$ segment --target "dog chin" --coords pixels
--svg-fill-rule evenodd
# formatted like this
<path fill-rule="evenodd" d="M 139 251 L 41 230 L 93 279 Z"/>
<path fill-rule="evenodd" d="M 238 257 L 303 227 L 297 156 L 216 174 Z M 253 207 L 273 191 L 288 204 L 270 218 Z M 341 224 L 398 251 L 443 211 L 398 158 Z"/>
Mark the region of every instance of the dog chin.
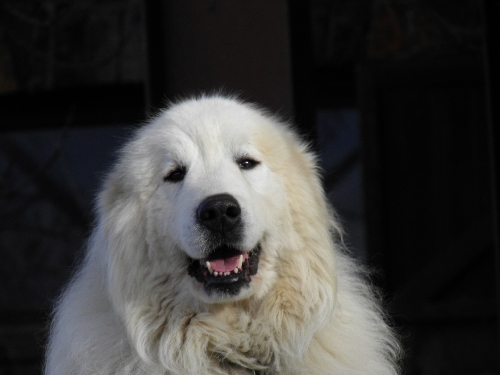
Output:
<path fill-rule="evenodd" d="M 233 302 L 241 301 L 252 297 L 255 293 L 253 285 L 248 285 L 242 288 L 235 295 L 235 290 L 232 290 L 230 294 L 224 292 L 226 291 L 220 289 L 209 294 L 206 291 L 198 282 L 194 281 L 198 285 L 194 285 L 195 293 L 196 298 L 205 303 L 210 304 Z"/>

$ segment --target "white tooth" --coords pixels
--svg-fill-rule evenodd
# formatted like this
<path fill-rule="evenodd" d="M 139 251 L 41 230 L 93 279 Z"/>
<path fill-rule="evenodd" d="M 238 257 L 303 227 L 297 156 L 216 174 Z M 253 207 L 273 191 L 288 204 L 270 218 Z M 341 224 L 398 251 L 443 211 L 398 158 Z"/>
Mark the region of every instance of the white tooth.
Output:
<path fill-rule="evenodd" d="M 214 276 L 218 276 L 218 272 L 216 271 L 214 271 L 213 274 Z"/>
<path fill-rule="evenodd" d="M 236 274 L 240 271 L 238 270 L 240 269 L 236 268 L 232 271 Z"/>
<path fill-rule="evenodd" d="M 228 276 L 231 274 L 229 272 L 225 272 L 224 275 L 224 276 Z"/>
<path fill-rule="evenodd" d="M 240 269 L 242 268 L 243 260 L 243 255 L 241 254 L 239 258 L 238 264 L 238 268 Z"/>
<path fill-rule="evenodd" d="M 210 274 L 213 274 L 214 272 L 211 266 L 209 261 L 207 261 L 206 264 L 207 269 L 209 270 Z"/>

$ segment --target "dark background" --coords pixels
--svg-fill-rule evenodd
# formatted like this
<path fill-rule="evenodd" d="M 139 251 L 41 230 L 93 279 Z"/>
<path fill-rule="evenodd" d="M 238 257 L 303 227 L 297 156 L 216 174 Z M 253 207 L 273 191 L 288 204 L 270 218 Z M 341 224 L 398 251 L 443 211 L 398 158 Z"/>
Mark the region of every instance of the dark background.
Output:
<path fill-rule="evenodd" d="M 51 0 L 29 1 L 0 0 L 0 375 L 40 374 L 50 309 L 80 255 L 91 227 L 93 198 L 118 149 L 133 129 L 169 100 L 206 91 L 222 90 L 259 103 L 293 121 L 321 156 L 325 187 L 345 225 L 352 254 L 375 270 L 373 281 L 384 290 L 385 300 L 405 345 L 404 375 L 500 374 L 500 267 L 498 247 L 498 164 L 500 0 L 213 0 L 205 1 L 183 0 Z"/>

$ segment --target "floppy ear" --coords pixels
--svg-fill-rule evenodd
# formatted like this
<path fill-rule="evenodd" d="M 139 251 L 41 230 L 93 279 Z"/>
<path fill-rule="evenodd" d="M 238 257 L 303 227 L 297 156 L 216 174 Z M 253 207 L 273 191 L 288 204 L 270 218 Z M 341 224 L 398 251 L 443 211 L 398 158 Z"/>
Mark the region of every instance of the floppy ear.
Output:
<path fill-rule="evenodd" d="M 119 153 L 117 163 L 105 179 L 104 186 L 97 202 L 98 230 L 101 234 L 95 238 L 99 243 L 93 245 L 105 253 L 108 277 L 107 284 L 108 291 L 117 310 L 122 313 L 124 301 L 132 301 L 138 299 L 141 293 L 148 293 L 141 289 L 147 284 L 143 282 L 151 275 L 151 260 L 148 253 L 149 244 L 147 240 L 148 228 L 147 208 L 149 200 L 156 187 L 157 181 L 162 181 L 158 169 L 158 152 L 150 144 L 151 134 L 151 125 L 141 130 L 132 141 L 126 144 Z"/>
<path fill-rule="evenodd" d="M 106 253 L 107 279 L 108 292 L 116 310 L 123 314 L 124 301 L 134 300 L 138 291 L 140 280 L 144 279 L 145 267 L 139 266 L 147 263 L 146 220 L 146 212 L 141 198 L 119 166 L 107 177 L 105 187 L 98 200 L 98 216 L 99 220 L 97 230 L 101 234 L 94 239 L 101 242 L 92 244 Z"/>
<path fill-rule="evenodd" d="M 317 165 L 317 158 L 307 145 L 297 135 L 294 131 L 290 130 L 287 126 L 283 124 L 279 127 L 273 127 L 268 131 L 275 134 L 258 140 L 265 154 L 270 156 L 271 167 L 282 180 L 286 195 L 289 212 L 289 228 L 285 229 L 292 232 L 291 242 L 301 247 L 312 243 L 316 245 L 311 254 L 331 261 L 324 265 L 332 267 L 335 242 L 342 237 L 342 231 L 332 207 L 326 198 L 319 173 L 320 169 Z"/>
<path fill-rule="evenodd" d="M 316 164 L 316 157 L 308 150 L 306 145 L 295 139 L 289 155 L 292 160 L 291 165 L 295 169 L 286 175 L 284 183 L 290 210 L 292 228 L 297 246 L 297 251 L 290 258 L 304 265 L 297 268 L 306 281 L 310 277 L 317 278 L 320 283 L 315 285 L 327 284 L 333 292 L 336 287 L 335 262 L 335 246 L 339 246 L 335 242 L 341 234 L 341 229 L 335 218 L 333 209 L 326 199 Z M 314 293 L 313 288 L 305 292 L 313 299 Z M 308 285 L 315 283 L 302 283 L 302 287 L 307 289 Z M 332 302 L 327 300 L 322 302 Z"/>

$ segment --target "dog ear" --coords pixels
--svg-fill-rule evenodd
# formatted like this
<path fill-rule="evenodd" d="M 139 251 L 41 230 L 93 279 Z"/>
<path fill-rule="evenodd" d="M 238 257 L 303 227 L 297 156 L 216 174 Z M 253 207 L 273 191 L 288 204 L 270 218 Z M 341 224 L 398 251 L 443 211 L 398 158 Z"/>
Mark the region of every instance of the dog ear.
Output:
<path fill-rule="evenodd" d="M 138 129 L 135 135 L 117 154 L 117 161 L 110 173 L 106 176 L 103 187 L 97 201 L 97 216 L 100 221 L 98 225 L 102 234 L 96 238 L 101 239 L 92 246 L 102 247 L 99 251 L 105 253 L 108 279 L 107 283 L 108 291 L 118 310 L 122 309 L 124 301 L 133 301 L 140 297 L 141 292 L 147 294 L 141 286 L 147 278 L 149 270 L 145 266 L 152 262 L 148 259 L 147 226 L 147 213 L 148 201 L 155 190 L 162 177 L 158 171 L 159 157 L 163 155 L 155 142 L 155 125 L 152 123 Z"/>
<path fill-rule="evenodd" d="M 147 252 L 146 233 L 146 213 L 139 194 L 128 187 L 130 183 L 125 175 L 117 168 L 108 176 L 105 187 L 98 200 L 98 216 L 100 221 L 95 230 L 100 232 L 99 236 L 94 236 L 95 240 L 92 245 L 96 251 L 106 254 L 106 265 L 108 269 L 108 291 L 118 309 L 121 301 L 129 300 L 134 296 L 128 295 L 137 289 L 136 283 L 143 279 L 144 275 L 134 274 L 144 272 L 142 267 L 137 267 L 137 265 L 146 263 Z"/>

